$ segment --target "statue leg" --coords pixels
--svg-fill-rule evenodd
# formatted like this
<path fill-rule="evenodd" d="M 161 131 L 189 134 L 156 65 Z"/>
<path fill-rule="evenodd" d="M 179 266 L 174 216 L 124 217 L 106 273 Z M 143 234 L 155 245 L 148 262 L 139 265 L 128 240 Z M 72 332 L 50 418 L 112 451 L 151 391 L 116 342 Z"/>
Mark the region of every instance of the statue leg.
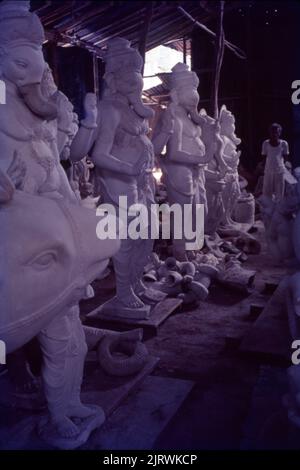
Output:
<path fill-rule="evenodd" d="M 117 254 L 113 257 L 113 261 L 116 279 L 116 295 L 118 300 L 124 307 L 137 308 L 142 308 L 144 304 L 135 293 L 132 282 L 131 268 L 133 260 L 140 251 L 136 249 L 136 240 L 132 240 L 128 238 L 121 241 L 121 246 Z"/>
<path fill-rule="evenodd" d="M 72 368 L 76 368 L 76 372 L 74 375 L 73 384 L 67 413 L 68 417 L 75 418 L 79 418 L 83 419 L 95 413 L 91 408 L 82 404 L 81 399 L 81 389 L 83 377 L 85 358 L 88 350 L 86 342 L 85 333 L 79 315 L 79 307 L 77 306 L 73 308 L 73 312 L 68 315 L 69 326 L 72 333 L 72 342 L 71 347 L 75 349 L 68 358 L 68 367 Z"/>
<path fill-rule="evenodd" d="M 181 194 L 175 190 L 171 187 L 168 187 L 168 201 L 170 205 L 177 204 L 181 206 L 182 213 L 181 228 L 181 238 L 175 238 L 175 221 L 172 212 L 170 220 L 171 226 L 171 232 L 173 240 L 173 255 L 177 260 L 182 261 L 187 261 L 186 252 L 186 241 L 184 235 L 184 216 L 183 218 L 184 210 L 184 204 L 192 204 L 193 200 L 193 196 L 186 196 Z"/>
<path fill-rule="evenodd" d="M 241 193 L 238 178 L 237 176 L 234 182 L 233 181 L 232 187 L 230 191 L 228 209 L 228 218 L 230 222 L 230 224 L 235 225 L 236 223 L 232 218 L 233 213 L 239 197 Z"/>
<path fill-rule="evenodd" d="M 134 292 L 130 271 L 131 264 L 135 251 L 135 240 L 131 240 L 130 238 L 121 239 L 121 244 L 120 248 L 113 258 L 113 262 L 116 280 L 116 296 L 119 303 L 126 308 L 140 308 L 144 307 L 144 304 Z M 101 189 L 103 200 L 103 202 L 114 206 L 117 216 L 125 219 L 130 224 L 130 219 L 127 213 L 124 212 L 122 217 L 121 208 L 113 201 L 104 184 Z"/>
<path fill-rule="evenodd" d="M 196 181 L 197 187 L 196 196 L 195 200 L 195 204 L 203 204 L 204 206 L 204 215 L 206 216 L 208 213 L 208 206 L 206 190 L 205 185 L 205 174 L 204 170 L 200 170 L 199 172 L 198 185 Z"/>
<path fill-rule="evenodd" d="M 240 188 L 239 184 L 238 179 L 236 179 L 230 183 L 228 183 L 227 187 L 227 191 L 225 188 L 225 193 L 224 200 L 225 210 L 224 225 L 234 225 L 237 223 L 232 220 L 232 215 L 238 199 L 240 194 Z"/>
<path fill-rule="evenodd" d="M 150 237 L 149 239 L 142 239 L 136 240 L 136 247 L 133 253 L 131 267 L 131 273 L 132 283 L 134 291 L 137 295 L 141 295 L 146 289 L 146 287 L 142 281 L 143 272 L 146 265 L 150 260 L 150 256 L 153 250 L 153 241 Z"/>
<path fill-rule="evenodd" d="M 132 283 L 133 287 L 136 294 L 140 295 L 144 293 L 146 289 L 146 287 L 142 281 L 142 278 L 146 264 L 150 262 L 151 255 L 153 251 L 154 239 L 151 235 L 155 236 L 159 234 L 159 224 L 157 220 L 156 230 L 151 224 L 156 223 L 156 219 L 151 215 L 152 208 L 151 205 L 155 203 L 154 201 L 154 197 L 150 199 L 143 197 L 142 203 L 147 207 L 148 215 L 148 225 L 145 229 L 146 234 L 146 238 L 141 238 L 136 241 L 136 247 L 133 251 L 132 261 L 131 263 Z M 156 212 L 152 214 L 156 217 Z"/>
<path fill-rule="evenodd" d="M 221 225 L 225 226 L 229 226 L 231 225 L 230 212 L 230 202 L 232 187 L 233 183 L 227 181 L 224 189 L 222 192 L 222 198 L 224 210 L 223 219 L 222 217 Z"/>
<path fill-rule="evenodd" d="M 74 325 L 74 309 L 76 309 L 78 316 L 78 307 L 72 307 L 68 313 L 61 317 L 55 318 L 39 335 L 39 339 L 43 354 L 44 362 L 42 372 L 45 390 L 51 421 L 55 426 L 59 434 L 64 437 L 74 437 L 79 434 L 79 429 L 70 418 L 70 414 L 74 414 L 73 411 L 70 413 L 70 405 L 77 404 L 77 399 L 79 391 L 79 382 L 81 385 L 84 358 L 87 350 L 86 345 L 82 343 L 81 332 L 78 334 L 79 329 L 77 321 Z M 74 332 L 73 330 L 74 326 L 76 327 Z"/>

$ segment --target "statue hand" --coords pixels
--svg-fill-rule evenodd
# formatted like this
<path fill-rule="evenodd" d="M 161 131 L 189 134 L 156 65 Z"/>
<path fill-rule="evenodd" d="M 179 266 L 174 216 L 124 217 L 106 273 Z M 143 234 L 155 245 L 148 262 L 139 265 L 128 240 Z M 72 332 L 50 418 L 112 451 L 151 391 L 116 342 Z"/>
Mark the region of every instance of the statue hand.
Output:
<path fill-rule="evenodd" d="M 97 98 L 95 94 L 93 93 L 87 93 L 84 100 L 84 104 L 85 118 L 84 120 L 86 124 L 92 125 L 96 125 L 97 121 L 98 113 L 97 102 Z"/>

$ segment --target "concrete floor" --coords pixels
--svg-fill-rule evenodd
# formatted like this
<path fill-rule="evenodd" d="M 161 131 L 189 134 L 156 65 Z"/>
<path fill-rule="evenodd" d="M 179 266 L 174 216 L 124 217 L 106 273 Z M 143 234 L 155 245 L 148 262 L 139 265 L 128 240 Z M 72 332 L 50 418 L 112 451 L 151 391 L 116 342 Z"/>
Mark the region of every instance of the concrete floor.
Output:
<path fill-rule="evenodd" d="M 155 445 L 156 449 L 229 449 L 300 448 L 300 436 L 297 430 L 291 430 L 281 400 L 287 389 L 285 369 L 278 366 L 271 360 L 265 365 L 265 359 L 242 355 L 238 348 L 239 342 L 253 327 L 253 322 L 249 318 L 250 305 L 262 296 L 266 300 L 268 295 L 261 296 L 261 292 L 268 292 L 264 286 L 278 283 L 287 272 L 282 266 L 274 266 L 267 252 L 262 230 L 256 235 L 262 242 L 262 251 L 261 255 L 250 256 L 245 265 L 257 270 L 254 291 L 248 298 L 218 287 L 212 290 L 207 302 L 201 304 L 196 310 L 187 313 L 172 315 L 160 329 L 158 335 L 147 342 L 150 352 L 155 350 L 161 361 L 153 374 L 195 380 L 195 386 L 176 415 L 157 439 Z"/>
<path fill-rule="evenodd" d="M 253 327 L 255 317 L 249 316 L 251 305 L 267 300 L 273 292 L 265 287 L 279 282 L 287 271 L 281 266 L 274 266 L 267 253 L 261 228 L 256 235 L 263 243 L 262 254 L 249 257 L 245 265 L 257 271 L 253 292 L 248 295 L 232 291 L 218 285 L 211 287 L 208 299 L 192 311 L 175 313 L 160 326 L 157 335 L 146 340 L 149 352 L 161 360 L 150 376 L 140 385 L 140 389 L 132 393 L 110 417 L 102 429 L 94 433 L 84 448 L 91 449 L 116 448 L 131 448 L 188 450 L 217 449 L 257 449 L 272 448 L 277 449 L 300 448 L 299 431 L 290 427 L 281 400 L 287 389 L 285 368 L 273 362 L 257 357 L 242 354 L 239 348 L 240 342 Z M 81 311 L 83 316 L 99 303 L 112 295 L 109 279 L 95 283 L 96 298 L 81 304 Z"/>
<path fill-rule="evenodd" d="M 272 362 L 266 365 L 264 359 L 243 355 L 239 350 L 240 341 L 253 328 L 254 320 L 249 315 L 251 305 L 261 301 L 266 302 L 272 294 L 272 285 L 278 284 L 287 271 L 282 265 L 274 265 L 267 252 L 262 226 L 258 225 L 259 229 L 255 236 L 262 242 L 262 252 L 258 255 L 250 255 L 244 266 L 257 270 L 253 292 L 248 296 L 220 286 L 212 286 L 207 302 L 201 302 L 198 308 L 191 311 L 173 314 L 159 329 L 157 336 L 151 338 L 146 341 L 149 352 L 159 357 L 160 361 L 152 375 L 157 377 L 193 381 L 194 386 L 170 421 L 158 435 L 154 444 L 154 449 L 222 449 L 287 448 L 291 447 L 285 411 L 281 403 L 281 397 L 286 386 L 285 371 Z M 266 373 L 264 367 L 268 367 L 267 372 L 269 387 L 264 388 L 261 377 Z M 275 413 L 276 417 L 274 427 L 274 434 L 270 420 Z M 262 437 L 261 432 L 266 433 L 266 425 L 268 430 L 266 436 Z M 299 447 L 294 438 L 292 446 Z M 280 427 L 280 439 L 276 433 Z M 85 304 L 84 308 L 93 308 Z M 266 413 L 260 413 L 262 408 Z"/>

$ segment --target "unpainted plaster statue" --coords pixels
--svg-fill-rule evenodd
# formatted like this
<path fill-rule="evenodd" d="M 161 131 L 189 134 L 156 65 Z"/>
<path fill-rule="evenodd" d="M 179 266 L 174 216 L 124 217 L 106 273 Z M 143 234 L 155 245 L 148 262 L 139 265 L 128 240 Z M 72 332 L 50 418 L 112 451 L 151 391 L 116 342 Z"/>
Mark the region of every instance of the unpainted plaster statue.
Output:
<path fill-rule="evenodd" d="M 115 253 L 119 245 L 117 240 L 99 240 L 96 236 L 96 226 L 99 220 L 94 212 L 59 198 L 52 198 L 31 194 L 15 189 L 11 179 L 1 171 L 0 176 L 0 220 L 2 229 L 0 235 L 1 264 L 0 305 L 1 314 L 0 323 L 0 337 L 5 341 L 8 353 L 20 348 L 34 337 L 38 336 L 43 352 L 43 373 L 44 389 L 47 400 L 49 415 L 43 429 L 43 435 L 46 440 L 50 433 L 52 443 L 63 448 L 80 445 L 85 423 L 98 427 L 104 420 L 102 409 L 82 405 L 80 398 L 80 391 L 86 347 L 85 337 L 78 313 L 78 301 L 87 295 L 87 286 L 106 267 L 109 257 Z M 72 420 L 77 417 L 77 424 Z"/>
<path fill-rule="evenodd" d="M 209 163 L 216 153 L 220 156 L 219 162 L 225 169 L 226 165 L 221 156 L 216 150 L 219 133 L 218 124 L 199 114 L 197 108 L 199 101 L 198 87 L 199 81 L 195 72 L 191 72 L 186 64 L 179 63 L 173 67 L 171 77 L 171 102 L 165 112 L 163 112 L 153 135 L 153 142 L 156 156 L 161 153 L 162 149 L 166 144 L 166 155 L 159 160 L 162 168 L 167 189 L 169 204 L 177 203 L 181 205 L 190 204 L 194 209 L 196 204 L 203 204 L 207 214 L 207 202 L 205 184 L 205 166 Z M 186 239 L 180 240 L 173 239 L 173 252 L 175 257 L 182 261 L 186 259 L 185 247 Z M 206 126 L 205 136 L 207 142 L 203 141 L 201 126 Z"/>
<path fill-rule="evenodd" d="M 121 38 L 115 38 L 108 42 L 108 47 L 105 59 L 106 67 L 105 76 L 106 90 L 97 110 L 96 97 L 87 96 L 85 100 L 86 116 L 71 146 L 71 160 L 77 161 L 83 158 L 93 147 L 92 160 L 96 166 L 101 185 L 102 202 L 112 204 L 117 210 L 119 217 L 126 217 L 123 207 L 119 207 L 119 196 L 126 196 L 128 207 L 139 202 L 148 208 L 154 200 L 153 190 L 154 186 L 152 172 L 154 165 L 154 158 L 153 147 L 147 136 L 149 130 L 148 119 L 152 117 L 153 113 L 149 106 L 144 105 L 141 98 L 143 85 L 141 70 L 142 66 L 142 59 L 138 51 L 130 47 L 129 41 Z M 128 318 L 147 318 L 151 308 L 141 300 L 145 287 L 141 280 L 143 270 L 152 251 L 153 241 L 149 238 L 134 240 L 128 238 L 122 240 L 121 248 L 114 258 L 114 267 L 116 278 L 116 296 L 101 307 L 101 312 L 105 314 Z M 146 232 L 150 227 L 145 227 Z"/>
<path fill-rule="evenodd" d="M 224 178 L 225 182 L 225 186 L 222 192 L 222 197 L 224 208 L 224 214 L 220 224 L 224 227 L 234 225 L 232 218 L 232 216 L 238 199 L 241 193 L 240 189 L 238 169 L 239 161 L 241 152 L 237 148 L 241 141 L 235 134 L 235 116 L 223 105 L 221 108 L 219 117 L 220 127 L 220 132 L 223 142 L 224 142 L 223 157 L 229 168 Z"/>
<path fill-rule="evenodd" d="M 49 121 L 57 120 L 58 114 L 57 106 L 52 97 L 48 99 L 43 95 L 42 82 L 47 67 L 42 52 L 42 44 L 44 40 L 44 32 L 41 24 L 37 16 L 28 12 L 28 2 L 15 2 L 3 1 L 0 7 L 0 78 L 4 81 L 6 88 L 6 105 L 0 107 L 0 136 L 1 150 L 0 167 L 4 172 L 8 169 L 16 152 L 27 168 L 26 176 L 24 182 L 24 191 L 34 194 L 50 194 L 76 200 L 75 196 L 69 185 L 64 171 L 60 164 L 57 140 L 57 135 Z"/>
<path fill-rule="evenodd" d="M 202 108 L 199 113 L 205 120 L 202 129 L 203 140 L 204 140 L 206 146 L 211 142 L 211 157 L 205 168 L 205 185 L 207 200 L 207 212 L 205 220 L 205 231 L 206 235 L 214 240 L 217 237 L 216 232 L 224 215 L 225 211 L 222 194 L 226 185 L 225 176 L 230 169 L 225 162 L 224 158 L 224 150 L 225 144 L 220 132 L 220 123 L 210 116 L 208 116 L 206 110 Z M 212 126 L 214 125 L 216 129 L 215 136 L 212 136 Z"/>
<path fill-rule="evenodd" d="M 93 426 L 99 426 L 103 421 L 103 411 L 86 407 L 80 402 L 80 391 L 86 347 L 85 339 L 78 312 L 78 301 L 90 292 L 89 284 L 105 268 L 108 258 L 118 250 L 118 240 L 99 241 L 96 236 L 96 214 L 80 206 L 60 163 L 59 155 L 64 145 L 64 139 L 59 139 L 61 120 L 54 86 L 42 53 L 44 34 L 43 28 L 37 16 L 29 11 L 29 2 L 3 1 L 0 6 L 0 75 L 6 86 L 8 104 L 0 107 L 1 187 L 1 224 L 4 228 L 1 232 L 1 301 L 1 336 L 7 343 L 8 351 L 13 351 L 38 335 L 44 355 L 43 380 L 50 418 L 45 427 L 45 439 L 50 433 L 57 445 L 64 447 L 75 446 L 90 434 L 85 432 L 74 422 L 73 418 L 92 420 Z M 12 291 L 12 285 L 20 291 Z M 15 186 L 23 191 L 15 191 Z"/>

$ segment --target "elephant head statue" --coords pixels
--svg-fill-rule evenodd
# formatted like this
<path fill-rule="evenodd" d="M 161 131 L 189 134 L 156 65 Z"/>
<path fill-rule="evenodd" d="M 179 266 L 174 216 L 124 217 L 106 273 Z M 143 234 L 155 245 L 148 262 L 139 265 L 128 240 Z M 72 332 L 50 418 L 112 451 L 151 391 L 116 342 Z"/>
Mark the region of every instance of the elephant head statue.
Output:
<path fill-rule="evenodd" d="M 0 339 L 6 343 L 7 352 L 11 352 L 20 347 L 39 333 L 55 316 L 60 314 L 83 298 L 87 285 L 91 282 L 104 270 L 110 257 L 116 253 L 119 247 L 119 240 L 115 239 L 99 240 L 96 235 L 96 228 L 99 218 L 93 210 L 74 204 L 67 203 L 63 198 L 55 199 L 28 194 L 16 189 L 7 174 L 0 172 Z"/>

